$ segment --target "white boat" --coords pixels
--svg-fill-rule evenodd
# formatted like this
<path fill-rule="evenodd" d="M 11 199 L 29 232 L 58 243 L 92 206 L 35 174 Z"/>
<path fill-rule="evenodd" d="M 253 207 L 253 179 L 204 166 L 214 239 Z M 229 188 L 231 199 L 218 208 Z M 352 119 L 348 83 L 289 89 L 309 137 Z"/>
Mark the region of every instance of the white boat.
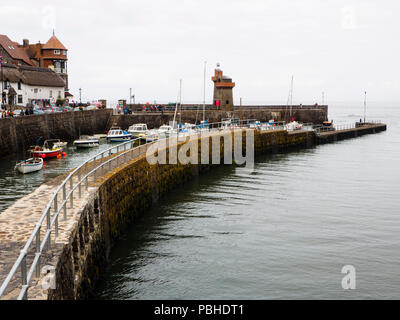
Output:
<path fill-rule="evenodd" d="M 80 136 L 80 138 L 79 139 L 74 141 L 74 146 L 78 148 L 90 148 L 99 146 L 99 141 L 97 138 L 89 136 Z"/>
<path fill-rule="evenodd" d="M 20 173 L 24 174 L 38 171 L 42 169 L 43 165 L 43 159 L 41 158 L 31 158 L 24 161 L 22 161 L 16 164 L 15 169 L 19 171 Z"/>
<path fill-rule="evenodd" d="M 172 126 L 168 125 L 163 125 L 157 130 L 159 135 L 159 136 L 163 136 L 168 137 L 175 133 L 176 135 L 176 131 Z"/>
<path fill-rule="evenodd" d="M 139 137 L 145 138 L 149 130 L 148 129 L 147 124 L 139 123 L 140 124 L 135 124 L 131 125 L 128 129 L 128 132 L 135 138 L 141 138 Z"/>
<path fill-rule="evenodd" d="M 301 130 L 303 127 L 303 125 L 295 121 L 291 121 L 293 122 L 288 123 L 285 127 L 286 130 L 290 131 Z"/>
<path fill-rule="evenodd" d="M 68 142 L 60 141 L 56 142 L 52 145 L 55 147 L 64 148 L 67 146 Z"/>
<path fill-rule="evenodd" d="M 129 140 L 132 138 L 132 134 L 118 127 L 112 127 L 109 131 L 107 137 L 107 141 L 110 142 L 124 142 Z"/>
<path fill-rule="evenodd" d="M 99 141 L 104 140 L 107 138 L 107 134 L 94 134 L 93 137 L 98 139 Z"/>

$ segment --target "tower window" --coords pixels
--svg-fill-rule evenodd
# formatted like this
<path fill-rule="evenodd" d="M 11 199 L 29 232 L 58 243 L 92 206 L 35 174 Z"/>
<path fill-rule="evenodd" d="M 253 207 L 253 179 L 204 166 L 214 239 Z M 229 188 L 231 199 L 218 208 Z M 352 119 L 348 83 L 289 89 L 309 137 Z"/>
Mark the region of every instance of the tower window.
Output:
<path fill-rule="evenodd" d="M 60 50 L 54 50 L 54 54 L 56 55 L 60 55 Z"/>
<path fill-rule="evenodd" d="M 226 100 L 226 104 L 229 104 L 229 100 Z"/>

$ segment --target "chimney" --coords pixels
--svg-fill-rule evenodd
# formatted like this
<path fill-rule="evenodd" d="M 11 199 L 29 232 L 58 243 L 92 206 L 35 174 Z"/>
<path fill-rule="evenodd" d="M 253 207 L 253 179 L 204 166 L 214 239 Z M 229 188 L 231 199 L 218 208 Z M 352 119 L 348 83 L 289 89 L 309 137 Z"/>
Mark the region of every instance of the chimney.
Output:
<path fill-rule="evenodd" d="M 23 47 L 26 48 L 29 46 L 29 40 L 27 39 L 23 39 Z"/>

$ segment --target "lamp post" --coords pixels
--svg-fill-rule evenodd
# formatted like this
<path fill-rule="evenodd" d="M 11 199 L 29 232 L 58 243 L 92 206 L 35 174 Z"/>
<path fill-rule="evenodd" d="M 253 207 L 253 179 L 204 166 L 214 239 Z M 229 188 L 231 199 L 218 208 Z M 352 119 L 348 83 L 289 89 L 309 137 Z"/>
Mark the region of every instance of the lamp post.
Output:
<path fill-rule="evenodd" d="M 81 100 L 82 95 L 81 97 L 82 90 L 83 89 L 79 88 L 79 92 L 80 98 L 79 97 L 80 101 L 80 105 L 82 102 L 82 98 Z"/>
<path fill-rule="evenodd" d="M 366 121 L 366 105 L 367 93 L 365 90 L 364 94 L 365 92 L 364 103 L 364 124 Z"/>

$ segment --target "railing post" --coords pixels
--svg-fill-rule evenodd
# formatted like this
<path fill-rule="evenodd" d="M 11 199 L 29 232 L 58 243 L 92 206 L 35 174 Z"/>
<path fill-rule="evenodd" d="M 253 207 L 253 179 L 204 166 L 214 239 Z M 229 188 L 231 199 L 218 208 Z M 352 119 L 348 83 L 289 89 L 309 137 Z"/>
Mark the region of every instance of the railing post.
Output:
<path fill-rule="evenodd" d="M 48 232 L 49 230 L 49 235 L 47 239 L 47 250 L 50 250 L 51 244 L 51 231 L 50 222 L 51 224 L 50 217 L 50 209 L 48 209 L 46 214 L 47 230 Z"/>
<path fill-rule="evenodd" d="M 79 198 L 81 198 L 81 166 L 78 170 L 78 178 L 79 182 L 78 180 L 79 186 L 78 185 L 79 192 Z"/>
<path fill-rule="evenodd" d="M 124 163 L 128 162 L 127 161 L 126 146 L 128 145 L 124 144 Z"/>
<path fill-rule="evenodd" d="M 102 153 L 101 156 L 101 174 L 103 178 L 104 176 L 104 153 Z"/>
<path fill-rule="evenodd" d="M 86 179 L 85 177 L 86 186 L 86 190 L 88 190 L 88 175 L 87 177 L 88 171 L 88 164 L 86 161 L 85 171 L 85 175 Z"/>
<path fill-rule="evenodd" d="M 71 175 L 70 184 L 70 206 L 72 210 L 73 207 L 73 179 Z"/>
<path fill-rule="evenodd" d="M 109 150 L 109 169 L 110 173 L 112 169 L 111 162 L 112 162 L 111 159 L 111 150 Z"/>
<path fill-rule="evenodd" d="M 36 268 L 36 277 L 39 278 L 40 278 L 40 273 L 41 269 L 40 262 L 40 234 L 41 228 L 39 225 L 38 231 L 36 235 L 36 255 L 38 256 L 38 260 Z"/>
<path fill-rule="evenodd" d="M 28 284 L 27 281 L 27 268 L 26 259 L 27 253 L 26 251 L 22 251 L 23 255 L 23 258 L 21 264 L 21 275 L 22 285 L 25 286 Z M 27 298 L 27 294 L 25 290 L 25 294 L 23 297 L 24 301 Z"/>
<path fill-rule="evenodd" d="M 63 192 L 63 204 L 64 216 L 64 220 L 68 219 L 67 218 L 67 213 L 66 198 L 66 189 L 65 184 L 64 182 L 62 190 Z"/>

